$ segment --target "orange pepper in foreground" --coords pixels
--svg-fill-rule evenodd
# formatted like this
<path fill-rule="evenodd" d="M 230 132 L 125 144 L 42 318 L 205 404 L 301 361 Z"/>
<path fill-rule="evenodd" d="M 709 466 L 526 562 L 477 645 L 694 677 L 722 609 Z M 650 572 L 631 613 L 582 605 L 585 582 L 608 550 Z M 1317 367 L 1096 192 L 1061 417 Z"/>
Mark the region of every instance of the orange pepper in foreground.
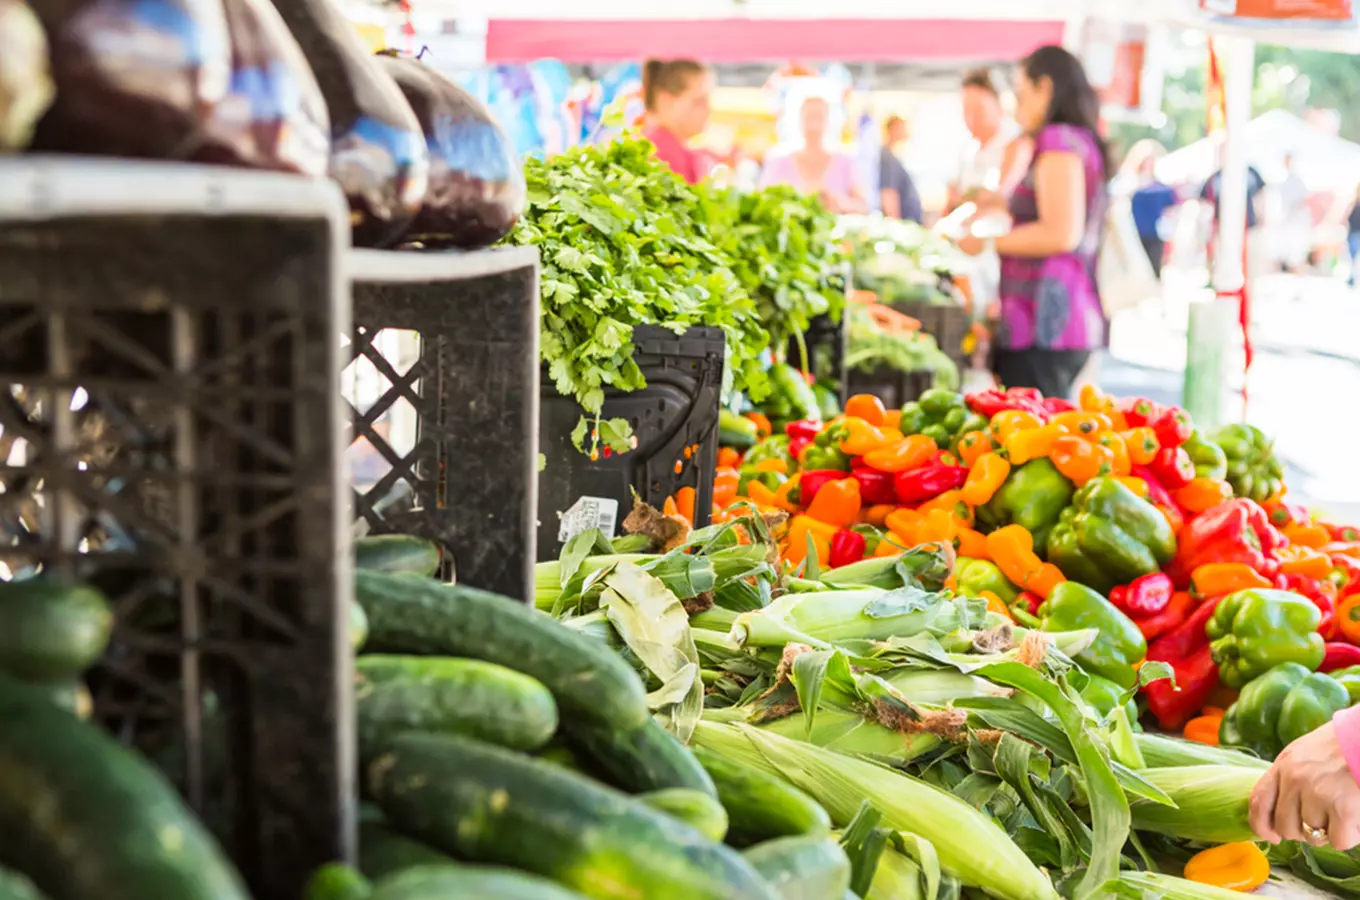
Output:
<path fill-rule="evenodd" d="M 1063 433 L 1056 425 L 1049 424 L 1033 428 L 1014 431 L 1006 437 L 1003 443 L 1007 457 L 1013 466 L 1019 466 L 1036 459 L 1048 456 Z"/>
<path fill-rule="evenodd" d="M 840 449 L 845 453 L 852 456 L 862 456 L 883 448 L 891 443 L 890 439 L 877 427 L 860 418 L 852 416 L 844 416 L 841 423 L 849 434 L 840 442 Z"/>
<path fill-rule="evenodd" d="M 991 591 L 983 590 L 978 592 L 978 596 L 986 601 L 988 611 L 995 612 L 1002 615 L 1009 621 L 1014 621 L 1013 615 L 998 595 Z"/>
<path fill-rule="evenodd" d="M 693 525 L 695 521 L 695 512 L 697 491 L 692 486 L 686 486 L 679 489 L 675 495 L 678 514 L 686 519 Z"/>
<path fill-rule="evenodd" d="M 1133 476 L 1116 476 L 1116 480 L 1122 484 L 1141 499 L 1147 499 L 1150 494 L 1150 489 L 1147 483 L 1144 479 Z"/>
<path fill-rule="evenodd" d="M 1099 435 L 1097 442 L 1103 447 L 1111 451 L 1113 458 L 1111 465 L 1111 470 L 1114 475 L 1121 477 L 1130 475 L 1132 466 L 1131 458 L 1125 440 L 1117 433 L 1108 431 Z"/>
<path fill-rule="evenodd" d="M 1330 557 L 1322 551 L 1301 545 L 1289 545 L 1274 552 L 1282 573 L 1299 575 L 1320 580 L 1327 578 L 1333 569 Z"/>
<path fill-rule="evenodd" d="M 851 478 L 845 478 L 828 482 L 818 490 L 808 510 L 808 515 L 817 521 L 840 527 L 848 527 L 856 522 L 862 505 L 858 480 Z"/>
<path fill-rule="evenodd" d="M 1226 481 L 1203 477 L 1197 477 L 1173 493 L 1173 497 L 1180 506 L 1191 513 L 1199 513 L 1212 508 L 1232 498 L 1232 488 Z"/>
<path fill-rule="evenodd" d="M 968 477 L 961 490 L 963 502 L 974 507 L 984 505 L 990 501 L 1005 481 L 1011 470 L 1011 464 L 1006 458 L 992 451 L 981 456 L 971 465 Z"/>
<path fill-rule="evenodd" d="M 1095 384 L 1088 383 L 1083 385 L 1079 392 L 1078 405 L 1080 410 L 1088 412 L 1102 412 L 1111 401 Z"/>
<path fill-rule="evenodd" d="M 959 530 L 961 524 L 958 517 L 943 509 L 933 509 L 927 513 L 916 527 L 916 539 L 918 543 L 935 542 L 952 544 Z"/>
<path fill-rule="evenodd" d="M 1353 644 L 1360 644 L 1360 593 L 1354 593 L 1346 596 L 1338 602 L 1335 614 L 1335 619 L 1340 634 L 1344 639 Z"/>
<path fill-rule="evenodd" d="M 775 493 L 774 505 L 778 508 L 791 513 L 797 513 L 800 507 L 790 499 L 790 494 L 799 483 L 801 478 L 801 473 L 797 473 L 779 486 Z"/>
<path fill-rule="evenodd" d="M 986 536 L 971 528 L 960 528 L 956 538 L 958 555 L 963 557 L 990 560 L 990 554 L 987 548 Z"/>
<path fill-rule="evenodd" d="M 885 412 L 883 421 L 881 427 L 900 430 L 900 423 L 902 414 L 900 409 L 893 409 Z"/>
<path fill-rule="evenodd" d="M 996 439 L 1003 442 L 1012 434 L 1017 431 L 1042 427 L 1044 423 L 1034 414 L 1020 410 L 1002 410 L 991 419 L 990 430 Z"/>
<path fill-rule="evenodd" d="M 1114 460 L 1114 454 L 1110 449 L 1072 435 L 1067 435 L 1057 439 L 1053 446 L 1050 458 L 1059 472 L 1079 486 L 1094 478 L 1112 471 Z"/>
<path fill-rule="evenodd" d="M 735 502 L 740 478 L 738 470 L 730 467 L 723 467 L 718 469 L 715 475 L 713 491 L 713 502 L 716 507 L 723 509 Z"/>
<path fill-rule="evenodd" d="M 720 447 L 717 457 L 717 466 L 720 468 L 736 468 L 740 465 L 741 457 L 741 453 L 734 448 L 730 447 Z"/>
<path fill-rule="evenodd" d="M 1219 731 L 1223 716 L 1203 715 L 1192 719 L 1184 726 L 1183 736 L 1188 740 L 1213 746 L 1219 745 Z"/>
<path fill-rule="evenodd" d="M 857 417 L 874 426 L 880 426 L 884 424 L 887 412 L 882 401 L 877 396 L 870 394 L 856 394 L 847 400 L 844 411 L 846 416 Z"/>
<path fill-rule="evenodd" d="M 862 522 L 880 528 L 885 527 L 887 516 L 897 508 L 892 505 L 881 504 L 871 506 L 866 508 L 861 511 L 861 518 Z"/>
<path fill-rule="evenodd" d="M 748 481 L 747 488 L 747 497 L 759 507 L 766 508 L 777 507 L 777 498 L 775 492 L 762 482 L 753 479 Z"/>
<path fill-rule="evenodd" d="M 1032 534 L 1021 525 L 1010 525 L 992 532 L 986 536 L 986 546 L 991 559 L 1011 582 L 1022 587 L 1038 574 L 1043 562 L 1034 551 Z"/>
<path fill-rule="evenodd" d="M 1047 599 L 1055 588 L 1067 580 L 1065 576 L 1056 566 L 1050 563 L 1043 563 L 1036 572 L 1034 572 L 1022 586 L 1027 590 L 1043 598 Z"/>
<path fill-rule="evenodd" d="M 925 435 L 912 435 L 898 442 L 864 454 L 864 461 L 866 465 L 879 471 L 893 473 L 912 470 L 921 467 L 939 450 L 933 439 Z"/>
<path fill-rule="evenodd" d="M 1050 422 L 1066 434 L 1077 436 L 1087 440 L 1094 440 L 1103 433 L 1110 430 L 1111 424 L 1108 418 L 1096 412 L 1071 411 L 1060 413 L 1052 417 Z"/>
<path fill-rule="evenodd" d="M 752 467 L 755 472 L 774 472 L 780 474 L 788 474 L 788 464 L 784 459 L 778 458 L 768 458 L 758 462 Z"/>
<path fill-rule="evenodd" d="M 1241 590 L 1254 589 L 1267 589 L 1273 587 L 1272 582 L 1245 563 L 1208 563 L 1195 568 L 1191 575 L 1191 593 L 1203 597 L 1218 597 Z"/>
<path fill-rule="evenodd" d="M 976 430 L 965 433 L 957 442 L 958 454 L 963 464 L 971 466 L 976 459 L 982 455 L 995 449 L 994 445 L 990 437 L 984 431 Z"/>
<path fill-rule="evenodd" d="M 1291 523 L 1285 526 L 1282 531 L 1292 544 L 1316 549 L 1320 549 L 1332 541 L 1330 533 L 1324 526 L 1316 525 L 1300 525 Z"/>
<path fill-rule="evenodd" d="M 1161 447 L 1152 428 L 1144 426 L 1128 430 L 1120 433 L 1128 450 L 1131 462 L 1136 465 L 1149 465 L 1155 458 Z"/>
<path fill-rule="evenodd" d="M 1187 880 L 1239 892 L 1249 892 L 1265 883 L 1271 873 L 1268 857 L 1253 842 L 1235 842 L 1210 848 L 1200 852 L 1187 861 L 1183 873 Z"/>
<path fill-rule="evenodd" d="M 916 537 L 917 529 L 924 517 L 922 513 L 908 509 L 899 509 L 886 516 L 885 525 L 895 538 L 909 548 L 917 543 Z"/>

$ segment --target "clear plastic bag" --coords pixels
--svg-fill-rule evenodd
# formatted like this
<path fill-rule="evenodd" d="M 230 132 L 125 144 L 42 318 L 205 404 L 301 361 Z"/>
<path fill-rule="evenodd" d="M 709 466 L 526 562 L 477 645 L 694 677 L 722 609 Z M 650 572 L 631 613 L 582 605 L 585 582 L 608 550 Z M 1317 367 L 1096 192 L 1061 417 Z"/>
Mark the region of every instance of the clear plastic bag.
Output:
<path fill-rule="evenodd" d="M 411 58 L 384 55 L 378 58 L 405 95 L 423 129 L 431 157 L 429 185 L 420 211 L 406 233 L 405 241 L 431 247 L 479 248 L 495 243 L 510 232 L 525 208 L 526 188 L 523 167 L 505 133 L 472 95 L 432 68 Z"/>
<path fill-rule="evenodd" d="M 48 64 L 47 42 L 41 25 L 25 0 L 0 0 L 0 151 L 21 149 L 28 144 L 37 121 L 51 102 L 53 90 Z"/>

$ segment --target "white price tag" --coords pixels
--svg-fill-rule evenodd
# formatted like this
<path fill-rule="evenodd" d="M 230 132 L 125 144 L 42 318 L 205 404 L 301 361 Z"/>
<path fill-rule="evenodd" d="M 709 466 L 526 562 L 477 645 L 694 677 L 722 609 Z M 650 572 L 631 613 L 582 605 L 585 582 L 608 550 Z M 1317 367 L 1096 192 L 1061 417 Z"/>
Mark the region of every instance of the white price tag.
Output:
<path fill-rule="evenodd" d="M 615 499 L 582 496 L 562 515 L 558 539 L 564 543 L 579 534 L 591 529 L 597 528 L 609 539 L 614 538 L 620 504 Z"/>

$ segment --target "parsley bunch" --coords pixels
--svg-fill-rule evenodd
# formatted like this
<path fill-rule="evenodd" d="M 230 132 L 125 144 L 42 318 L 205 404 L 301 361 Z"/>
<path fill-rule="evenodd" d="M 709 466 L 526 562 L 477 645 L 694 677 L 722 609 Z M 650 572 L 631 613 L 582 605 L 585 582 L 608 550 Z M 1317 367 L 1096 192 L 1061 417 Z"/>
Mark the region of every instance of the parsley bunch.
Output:
<path fill-rule="evenodd" d="M 606 387 L 630 392 L 645 387 L 645 378 L 633 359 L 633 326 L 657 324 L 682 334 L 689 326 L 721 326 L 726 336 L 727 365 L 724 388 L 742 389 L 757 397 L 768 392 L 768 382 L 758 358 L 770 342 L 749 292 L 734 272 L 728 250 L 716 245 L 697 193 L 654 156 L 649 141 L 625 138 L 606 146 L 581 146 L 548 160 L 527 160 L 528 208 L 508 239 L 509 243 L 539 246 L 541 263 L 541 354 L 559 393 L 574 397 L 593 420 L 592 453 L 600 440 L 619 453 L 629 448 L 632 435 L 626 420 L 600 420 Z M 578 448 L 582 448 L 588 426 L 584 418 L 572 436 Z"/>

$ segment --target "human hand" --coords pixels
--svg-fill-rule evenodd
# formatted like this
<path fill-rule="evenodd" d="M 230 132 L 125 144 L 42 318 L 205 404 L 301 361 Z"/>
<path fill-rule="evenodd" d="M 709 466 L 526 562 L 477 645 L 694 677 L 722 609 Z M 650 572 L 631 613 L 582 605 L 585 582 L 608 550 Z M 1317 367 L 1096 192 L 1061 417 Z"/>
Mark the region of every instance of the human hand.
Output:
<path fill-rule="evenodd" d="M 976 256 L 983 252 L 986 246 L 986 241 L 983 239 L 970 234 L 960 237 L 957 242 L 958 248 L 964 253 L 970 256 Z"/>
<path fill-rule="evenodd" d="M 1360 843 L 1360 787 L 1347 764 L 1333 724 L 1328 723 L 1290 744 L 1256 785 L 1250 800 L 1250 823 L 1256 835 L 1271 843 L 1294 840 L 1321 846 L 1329 843 L 1338 850 L 1348 850 Z"/>

